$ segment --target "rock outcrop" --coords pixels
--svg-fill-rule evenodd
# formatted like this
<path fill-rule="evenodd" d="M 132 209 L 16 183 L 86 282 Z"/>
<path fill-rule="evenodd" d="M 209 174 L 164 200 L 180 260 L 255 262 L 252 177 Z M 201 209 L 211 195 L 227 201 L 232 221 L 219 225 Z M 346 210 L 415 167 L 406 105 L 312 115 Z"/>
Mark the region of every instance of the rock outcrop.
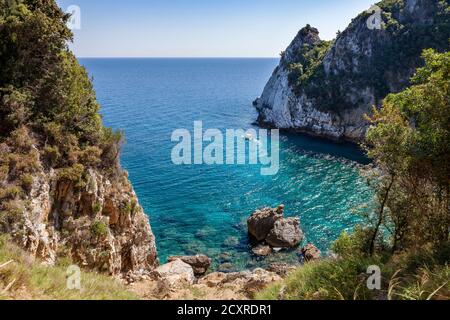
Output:
<path fill-rule="evenodd" d="M 76 265 L 117 276 L 132 278 L 147 274 L 158 265 L 155 241 L 148 219 L 139 204 L 136 196 L 126 174 L 119 169 L 117 177 L 109 177 L 97 170 L 89 169 L 82 183 L 61 179 L 53 168 L 47 171 L 42 166 L 39 173 L 35 174 L 33 183 L 27 196 L 31 205 L 24 208 L 22 222 L 14 225 L 10 231 L 12 238 L 30 253 L 50 265 L 54 264 L 59 256 L 69 257 Z"/>
<path fill-rule="evenodd" d="M 273 228 L 269 234 L 266 238 L 266 242 L 271 246 L 275 248 L 293 248 L 298 246 L 303 239 L 303 235 L 300 229 L 300 218 L 283 218 L 276 221 Z"/>
<path fill-rule="evenodd" d="M 179 259 L 177 259 L 159 267 L 154 271 L 153 276 L 155 276 L 161 280 L 168 282 L 170 286 L 178 285 L 183 284 L 187 284 L 191 285 L 195 282 L 196 278 L 195 277 L 193 268 L 188 264 Z"/>
<path fill-rule="evenodd" d="M 211 265 L 212 261 L 210 258 L 205 255 L 197 255 L 195 256 L 173 256 L 168 258 L 168 262 L 172 262 L 178 260 L 180 260 L 189 265 L 193 268 L 194 273 L 196 276 L 200 276 L 205 275 Z"/>
<path fill-rule="evenodd" d="M 300 218 L 284 218 L 284 205 L 281 205 L 274 209 L 266 208 L 255 211 L 248 220 L 248 231 L 250 236 L 259 243 L 252 251 L 255 255 L 262 256 L 267 256 L 272 252 L 272 248 L 294 248 L 298 246 L 303 239 L 303 234 L 300 227 Z M 268 245 L 260 245 L 263 241 Z"/>
<path fill-rule="evenodd" d="M 272 248 L 269 246 L 260 245 L 252 249 L 252 252 L 257 256 L 267 256 L 271 254 L 272 252 Z"/>
<path fill-rule="evenodd" d="M 302 29 L 282 55 L 280 63 L 269 80 L 261 96 L 254 104 L 259 114 L 258 122 L 261 126 L 288 129 L 336 140 L 347 140 L 357 142 L 363 140 L 369 124 L 364 118 L 364 114 L 370 114 L 373 106 L 380 106 L 383 98 L 389 93 L 401 91 L 410 84 L 410 78 L 421 63 L 420 55 L 423 49 L 432 48 L 439 50 L 448 50 L 450 34 L 450 11 L 448 2 L 435 0 L 405 0 L 396 2 L 382 1 L 373 10 L 360 14 L 333 42 L 321 41 L 318 30 L 309 26 Z M 380 14 L 383 21 L 378 28 L 368 26 L 368 22 L 372 14 Z"/>
<path fill-rule="evenodd" d="M 263 241 L 267 236 L 272 229 L 274 225 L 277 220 L 283 217 L 284 210 L 284 206 L 280 205 L 277 209 L 265 208 L 254 212 L 247 222 L 248 226 L 248 231 L 250 235 L 254 237 L 258 241 Z"/>
<path fill-rule="evenodd" d="M 308 244 L 300 250 L 300 252 L 306 262 L 310 262 L 315 261 L 321 259 L 321 252 L 317 247 L 312 244 Z"/>

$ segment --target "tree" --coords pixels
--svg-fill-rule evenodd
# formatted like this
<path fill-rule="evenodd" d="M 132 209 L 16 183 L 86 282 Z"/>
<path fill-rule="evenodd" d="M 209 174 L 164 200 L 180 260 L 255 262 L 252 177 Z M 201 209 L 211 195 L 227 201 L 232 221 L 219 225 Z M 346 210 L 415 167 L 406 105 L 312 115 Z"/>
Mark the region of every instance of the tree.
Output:
<path fill-rule="evenodd" d="M 391 242 L 394 251 L 429 244 L 438 245 L 448 242 L 450 226 L 450 53 L 438 53 L 433 50 L 425 50 L 423 55 L 426 65 L 418 70 L 412 80 L 413 85 L 402 92 L 390 95 L 385 99 L 381 110 L 374 110 L 374 115 L 368 119 L 373 123 L 367 134 L 367 146 L 368 152 L 382 172 L 377 189 L 380 195 L 380 210 L 377 214 L 379 223 L 374 228 L 372 242 L 380 234 L 381 220 L 392 235 Z"/>

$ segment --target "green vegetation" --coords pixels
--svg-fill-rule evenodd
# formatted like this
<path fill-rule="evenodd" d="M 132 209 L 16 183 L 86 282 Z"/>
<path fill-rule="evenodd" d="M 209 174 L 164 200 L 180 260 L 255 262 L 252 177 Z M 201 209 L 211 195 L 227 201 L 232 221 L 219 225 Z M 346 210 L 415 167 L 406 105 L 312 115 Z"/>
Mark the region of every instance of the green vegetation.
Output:
<path fill-rule="evenodd" d="M 450 300 L 450 243 L 449 239 L 450 219 L 450 53 L 437 53 L 433 50 L 426 50 L 423 54 L 426 65 L 419 69 L 412 80 L 413 86 L 400 93 L 388 95 L 381 110 L 374 109 L 374 116 L 369 119 L 373 124 L 367 135 L 367 151 L 379 169 L 370 180 L 377 192 L 378 208 L 366 217 L 367 224 L 356 228 L 353 234 L 344 233 L 334 244 L 333 251 L 338 255 L 338 259 L 327 259 L 306 265 L 290 275 L 284 282 L 271 287 L 259 294 L 259 299 L 399 299 L 414 300 L 437 299 Z M 380 266 L 383 278 L 381 290 L 371 291 L 367 289 L 367 268 L 372 265 Z"/>
<path fill-rule="evenodd" d="M 5 299 L 66 300 L 134 300 L 138 297 L 125 289 L 123 285 L 108 276 L 89 272 L 81 271 L 81 290 L 71 290 L 67 288 L 67 269 L 71 265 L 70 261 L 60 261 L 56 266 L 52 267 L 45 266 L 39 261 L 35 261 L 26 253 L 3 236 L 0 239 L 0 300 Z"/>
<path fill-rule="evenodd" d="M 91 229 L 92 234 L 98 237 L 100 237 L 105 236 L 108 232 L 108 226 L 102 221 L 97 221 L 92 224 Z"/>
<path fill-rule="evenodd" d="M 429 244 L 439 246 L 449 242 L 450 218 L 450 66 L 450 53 L 439 54 L 432 50 L 426 50 L 423 55 L 426 65 L 418 70 L 412 81 L 414 85 L 400 93 L 390 95 L 385 99 L 382 110 L 374 110 L 374 115 L 370 119 L 372 126 L 367 135 L 367 151 L 383 174 L 376 182 L 380 207 L 372 222 L 374 232 L 371 241 L 371 252 L 375 250 L 376 241 L 389 235 L 389 241 L 393 252 Z"/>
<path fill-rule="evenodd" d="M 0 117 L 1 121 L 0 130 L 0 197 L 6 201 L 0 201 L 0 211 L 3 217 L 0 221 L 0 231 L 11 230 L 12 224 L 20 221 L 10 219 L 11 203 L 5 200 L 15 201 L 15 207 L 25 207 L 25 202 L 32 191 L 34 181 L 38 172 L 47 172 L 50 168 L 55 169 L 57 182 L 63 181 L 71 184 L 76 188 L 86 187 L 86 171 L 91 168 L 99 170 L 113 180 L 121 176 L 118 160 L 123 134 L 104 127 L 98 112 L 99 108 L 91 82 L 85 69 L 79 65 L 75 57 L 68 48 L 68 44 L 72 39 L 72 34 L 65 24 L 70 17 L 62 11 L 53 0 L 0 0 Z"/>
<path fill-rule="evenodd" d="M 411 252 L 393 255 L 379 255 L 372 257 L 356 252 L 336 260 L 328 259 L 316 262 L 309 263 L 293 272 L 282 282 L 271 286 L 261 292 L 255 298 L 259 300 L 375 300 L 379 299 L 388 300 L 450 300 L 450 268 L 446 265 L 450 252 L 450 246 L 436 251 L 425 250 L 418 252 Z M 368 267 L 373 265 L 379 266 L 382 273 L 381 290 L 369 290 L 367 286 L 368 274 Z"/>

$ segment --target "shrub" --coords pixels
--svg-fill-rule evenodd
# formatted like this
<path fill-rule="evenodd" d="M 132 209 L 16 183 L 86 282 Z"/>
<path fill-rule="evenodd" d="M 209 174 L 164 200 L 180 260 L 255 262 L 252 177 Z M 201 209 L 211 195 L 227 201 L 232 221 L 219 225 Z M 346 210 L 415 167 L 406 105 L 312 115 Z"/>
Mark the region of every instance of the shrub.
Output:
<path fill-rule="evenodd" d="M 92 224 L 91 229 L 91 231 L 94 236 L 99 237 L 105 236 L 108 232 L 108 226 L 102 221 L 96 221 Z"/>
<path fill-rule="evenodd" d="M 82 164 L 77 163 L 71 167 L 69 167 L 63 168 L 58 170 L 58 180 L 66 180 L 74 182 L 80 182 L 82 179 L 85 168 Z"/>
<path fill-rule="evenodd" d="M 57 146 L 47 146 L 45 147 L 44 148 L 44 158 L 45 158 L 47 163 L 51 166 L 55 166 L 58 163 L 61 156 L 61 155 Z"/>
<path fill-rule="evenodd" d="M 5 200 L 13 200 L 23 195 L 23 191 L 20 187 L 16 186 L 10 186 L 6 188 L 1 190 L 0 191 L 0 199 Z"/>
<path fill-rule="evenodd" d="M 100 212 L 102 209 L 102 207 L 100 203 L 95 203 L 94 205 L 93 203 L 92 210 L 94 214 L 96 214 L 100 213 Z"/>
<path fill-rule="evenodd" d="M 283 300 L 342 300 L 369 299 L 373 298 L 373 293 L 368 290 L 366 284 L 367 279 L 361 275 L 366 273 L 369 266 L 374 265 L 380 265 L 379 260 L 368 258 L 354 258 L 350 259 L 324 260 L 307 264 L 301 267 L 286 278 L 283 282 L 270 287 L 258 294 L 256 299 Z"/>
<path fill-rule="evenodd" d="M 29 174 L 24 174 L 21 178 L 21 185 L 24 190 L 29 193 L 31 190 L 34 180 L 33 176 Z"/>
<path fill-rule="evenodd" d="M 86 166 L 94 167 L 101 163 L 101 157 L 102 151 L 99 147 L 95 146 L 90 146 L 79 152 L 78 160 Z"/>

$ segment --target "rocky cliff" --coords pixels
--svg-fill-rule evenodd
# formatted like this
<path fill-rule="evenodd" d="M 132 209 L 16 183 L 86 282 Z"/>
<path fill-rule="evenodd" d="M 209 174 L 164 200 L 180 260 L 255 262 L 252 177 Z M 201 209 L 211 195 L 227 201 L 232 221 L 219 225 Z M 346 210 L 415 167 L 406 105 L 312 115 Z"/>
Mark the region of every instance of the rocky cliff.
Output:
<path fill-rule="evenodd" d="M 364 119 L 364 115 L 370 112 L 373 106 L 379 106 L 382 100 L 387 94 L 400 91 L 409 85 L 410 78 L 422 63 L 420 56 L 423 49 L 432 48 L 439 50 L 448 50 L 450 34 L 450 0 L 402 0 L 390 1 L 386 0 L 355 18 L 345 31 L 339 34 L 335 40 L 329 42 L 320 40 L 318 30 L 309 26 L 302 29 L 282 55 L 280 63 L 269 80 L 261 96 L 254 104 L 259 114 L 258 123 L 262 126 L 289 129 L 338 140 L 362 141 L 368 128 L 368 124 Z M 374 19 L 378 19 L 379 25 L 369 25 Z"/>
<path fill-rule="evenodd" d="M 12 1 L 0 0 L 0 236 L 6 234 L 34 256 L 49 264 L 55 264 L 59 257 L 68 258 L 81 267 L 120 276 L 136 277 L 152 271 L 158 264 L 154 237 L 147 217 L 140 206 L 126 173 L 120 168 L 119 157 L 122 134 L 103 126 L 92 84 L 87 73 L 67 47 L 72 35 L 66 24 L 69 18 L 53 0 L 34 0 Z"/>
<path fill-rule="evenodd" d="M 15 163 L 11 155 L 21 155 L 15 147 L 7 142 L 0 145 L 1 152 L 0 163 L 4 165 L 8 161 L 8 170 L 0 179 L 0 206 L 2 210 L 0 224 L 2 232 L 9 233 L 13 240 L 33 255 L 49 265 L 55 264 L 60 257 L 68 258 L 81 267 L 118 276 L 135 277 L 148 273 L 158 265 L 155 241 L 148 219 L 140 206 L 126 173 L 117 167 L 112 173 L 96 168 L 86 168 L 80 179 L 63 175 L 62 170 L 49 167 L 35 144 L 30 144 L 24 151 L 32 155 L 33 160 L 23 153 L 24 162 L 33 161 L 33 173 L 28 175 L 29 179 L 25 184 L 23 177 L 16 185 L 14 176 L 21 162 Z"/>

